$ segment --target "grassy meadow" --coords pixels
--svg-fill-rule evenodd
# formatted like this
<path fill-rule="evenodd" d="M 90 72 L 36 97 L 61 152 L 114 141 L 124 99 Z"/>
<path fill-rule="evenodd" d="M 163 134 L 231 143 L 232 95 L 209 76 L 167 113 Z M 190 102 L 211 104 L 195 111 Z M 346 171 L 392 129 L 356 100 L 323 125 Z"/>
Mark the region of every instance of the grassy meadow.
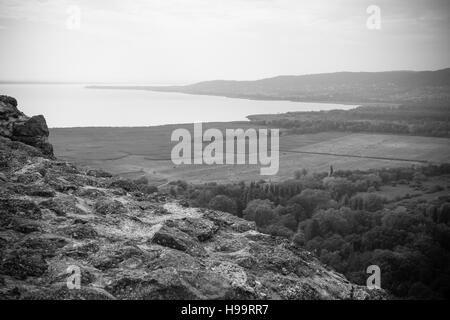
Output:
<path fill-rule="evenodd" d="M 159 185 L 171 180 L 183 179 L 192 182 L 258 180 L 262 178 L 274 181 L 278 181 L 291 177 L 294 171 L 305 168 L 311 172 L 327 171 L 331 164 L 336 170 L 351 169 L 365 169 L 387 167 L 400 167 L 430 163 L 448 162 L 450 158 L 450 139 L 442 138 L 395 135 L 385 134 L 370 134 L 330 132 L 296 135 L 282 133 L 280 139 L 280 169 L 276 176 L 261 176 L 259 173 L 260 165 L 187 165 L 175 166 L 170 159 L 170 153 L 176 142 L 171 142 L 170 137 L 173 130 L 182 127 L 192 130 L 192 124 L 148 127 L 88 128 L 59 128 L 51 129 L 50 140 L 54 146 L 56 155 L 60 158 L 75 162 L 83 166 L 102 168 L 116 174 L 132 178 L 145 175 L 155 184 Z M 203 124 L 203 130 L 210 128 L 217 128 L 224 132 L 225 128 L 232 129 L 242 128 L 246 129 L 252 127 L 250 122 L 225 122 Z"/>

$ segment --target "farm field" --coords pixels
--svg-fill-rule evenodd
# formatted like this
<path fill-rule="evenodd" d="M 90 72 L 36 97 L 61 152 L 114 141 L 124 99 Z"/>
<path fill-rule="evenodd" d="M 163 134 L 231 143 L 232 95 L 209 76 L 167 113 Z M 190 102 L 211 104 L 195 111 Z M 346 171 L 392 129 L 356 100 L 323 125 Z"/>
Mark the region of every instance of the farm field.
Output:
<path fill-rule="evenodd" d="M 165 125 L 167 126 L 132 128 L 65 128 L 51 129 L 50 141 L 54 146 L 56 155 L 60 158 L 78 163 L 79 165 L 103 169 L 115 174 L 133 178 L 145 175 L 153 184 L 160 185 L 172 180 L 181 179 L 192 182 L 228 182 L 244 180 L 258 180 L 262 178 L 267 180 L 276 181 L 291 177 L 296 170 L 305 168 L 310 172 L 328 171 L 331 164 L 335 170 L 380 168 L 385 167 L 401 167 L 431 163 L 450 162 L 450 139 L 441 138 L 377 134 L 365 134 L 328 132 L 299 135 L 280 135 L 280 162 L 278 175 L 272 176 L 260 176 L 260 165 L 187 165 L 175 166 L 170 159 L 170 151 L 177 142 L 171 142 L 170 137 L 173 130 L 180 127 L 179 125 Z M 247 122 L 232 122 L 230 123 L 209 123 L 203 125 L 203 130 L 210 128 L 217 128 L 223 131 L 227 128 L 249 128 L 251 124 Z M 181 126 L 192 130 L 192 124 Z"/>

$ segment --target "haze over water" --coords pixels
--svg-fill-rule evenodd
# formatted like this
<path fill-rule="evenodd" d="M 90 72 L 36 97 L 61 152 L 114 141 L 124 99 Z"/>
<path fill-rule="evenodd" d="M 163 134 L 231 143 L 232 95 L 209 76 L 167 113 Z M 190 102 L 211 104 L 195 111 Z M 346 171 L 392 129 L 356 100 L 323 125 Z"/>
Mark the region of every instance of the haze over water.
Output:
<path fill-rule="evenodd" d="M 0 84 L 0 94 L 10 95 L 17 99 L 21 110 L 29 116 L 43 114 L 46 118 L 49 127 L 121 126 L 149 126 L 169 124 L 201 122 L 217 122 L 247 120 L 246 116 L 253 114 L 268 113 L 282 113 L 290 111 L 312 111 L 336 109 L 350 109 L 354 107 L 350 105 L 280 101 L 262 101 L 209 96 L 135 90 L 86 89 L 84 85 L 78 84 Z"/>

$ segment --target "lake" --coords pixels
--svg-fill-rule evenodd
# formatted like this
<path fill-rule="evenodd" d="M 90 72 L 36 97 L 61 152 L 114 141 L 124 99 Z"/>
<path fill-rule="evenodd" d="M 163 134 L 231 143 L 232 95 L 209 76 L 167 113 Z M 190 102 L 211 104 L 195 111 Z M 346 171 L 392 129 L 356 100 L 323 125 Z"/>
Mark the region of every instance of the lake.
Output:
<path fill-rule="evenodd" d="M 246 116 L 253 114 L 270 113 L 282 113 L 290 111 L 313 111 L 337 109 L 350 109 L 356 107 L 351 105 L 316 103 L 310 103 L 283 101 L 267 101 L 238 99 L 214 96 L 194 95 L 178 93 L 143 91 L 139 90 L 89 89 L 80 84 L 0 84 L 0 94 L 10 95 L 18 99 L 19 109 L 29 116 L 41 114 L 45 116 L 49 127 L 123 126 L 152 126 L 157 125 L 202 122 L 221 122 L 247 120 Z"/>

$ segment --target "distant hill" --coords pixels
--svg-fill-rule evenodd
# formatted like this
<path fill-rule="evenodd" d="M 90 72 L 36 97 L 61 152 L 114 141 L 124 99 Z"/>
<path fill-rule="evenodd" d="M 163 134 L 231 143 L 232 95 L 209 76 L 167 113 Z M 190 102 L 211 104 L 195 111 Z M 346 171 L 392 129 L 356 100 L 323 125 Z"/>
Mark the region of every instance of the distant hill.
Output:
<path fill-rule="evenodd" d="M 400 71 L 378 72 L 342 72 L 318 74 L 292 76 L 282 76 L 252 81 L 235 81 L 223 80 L 207 81 L 185 86 L 176 86 L 156 87 L 152 86 L 132 87 L 112 87 L 115 88 L 178 92 L 194 94 L 215 95 L 230 97 L 267 100 L 316 101 L 321 102 L 362 103 L 417 103 L 446 104 L 450 103 L 450 68 L 434 71 Z"/>

